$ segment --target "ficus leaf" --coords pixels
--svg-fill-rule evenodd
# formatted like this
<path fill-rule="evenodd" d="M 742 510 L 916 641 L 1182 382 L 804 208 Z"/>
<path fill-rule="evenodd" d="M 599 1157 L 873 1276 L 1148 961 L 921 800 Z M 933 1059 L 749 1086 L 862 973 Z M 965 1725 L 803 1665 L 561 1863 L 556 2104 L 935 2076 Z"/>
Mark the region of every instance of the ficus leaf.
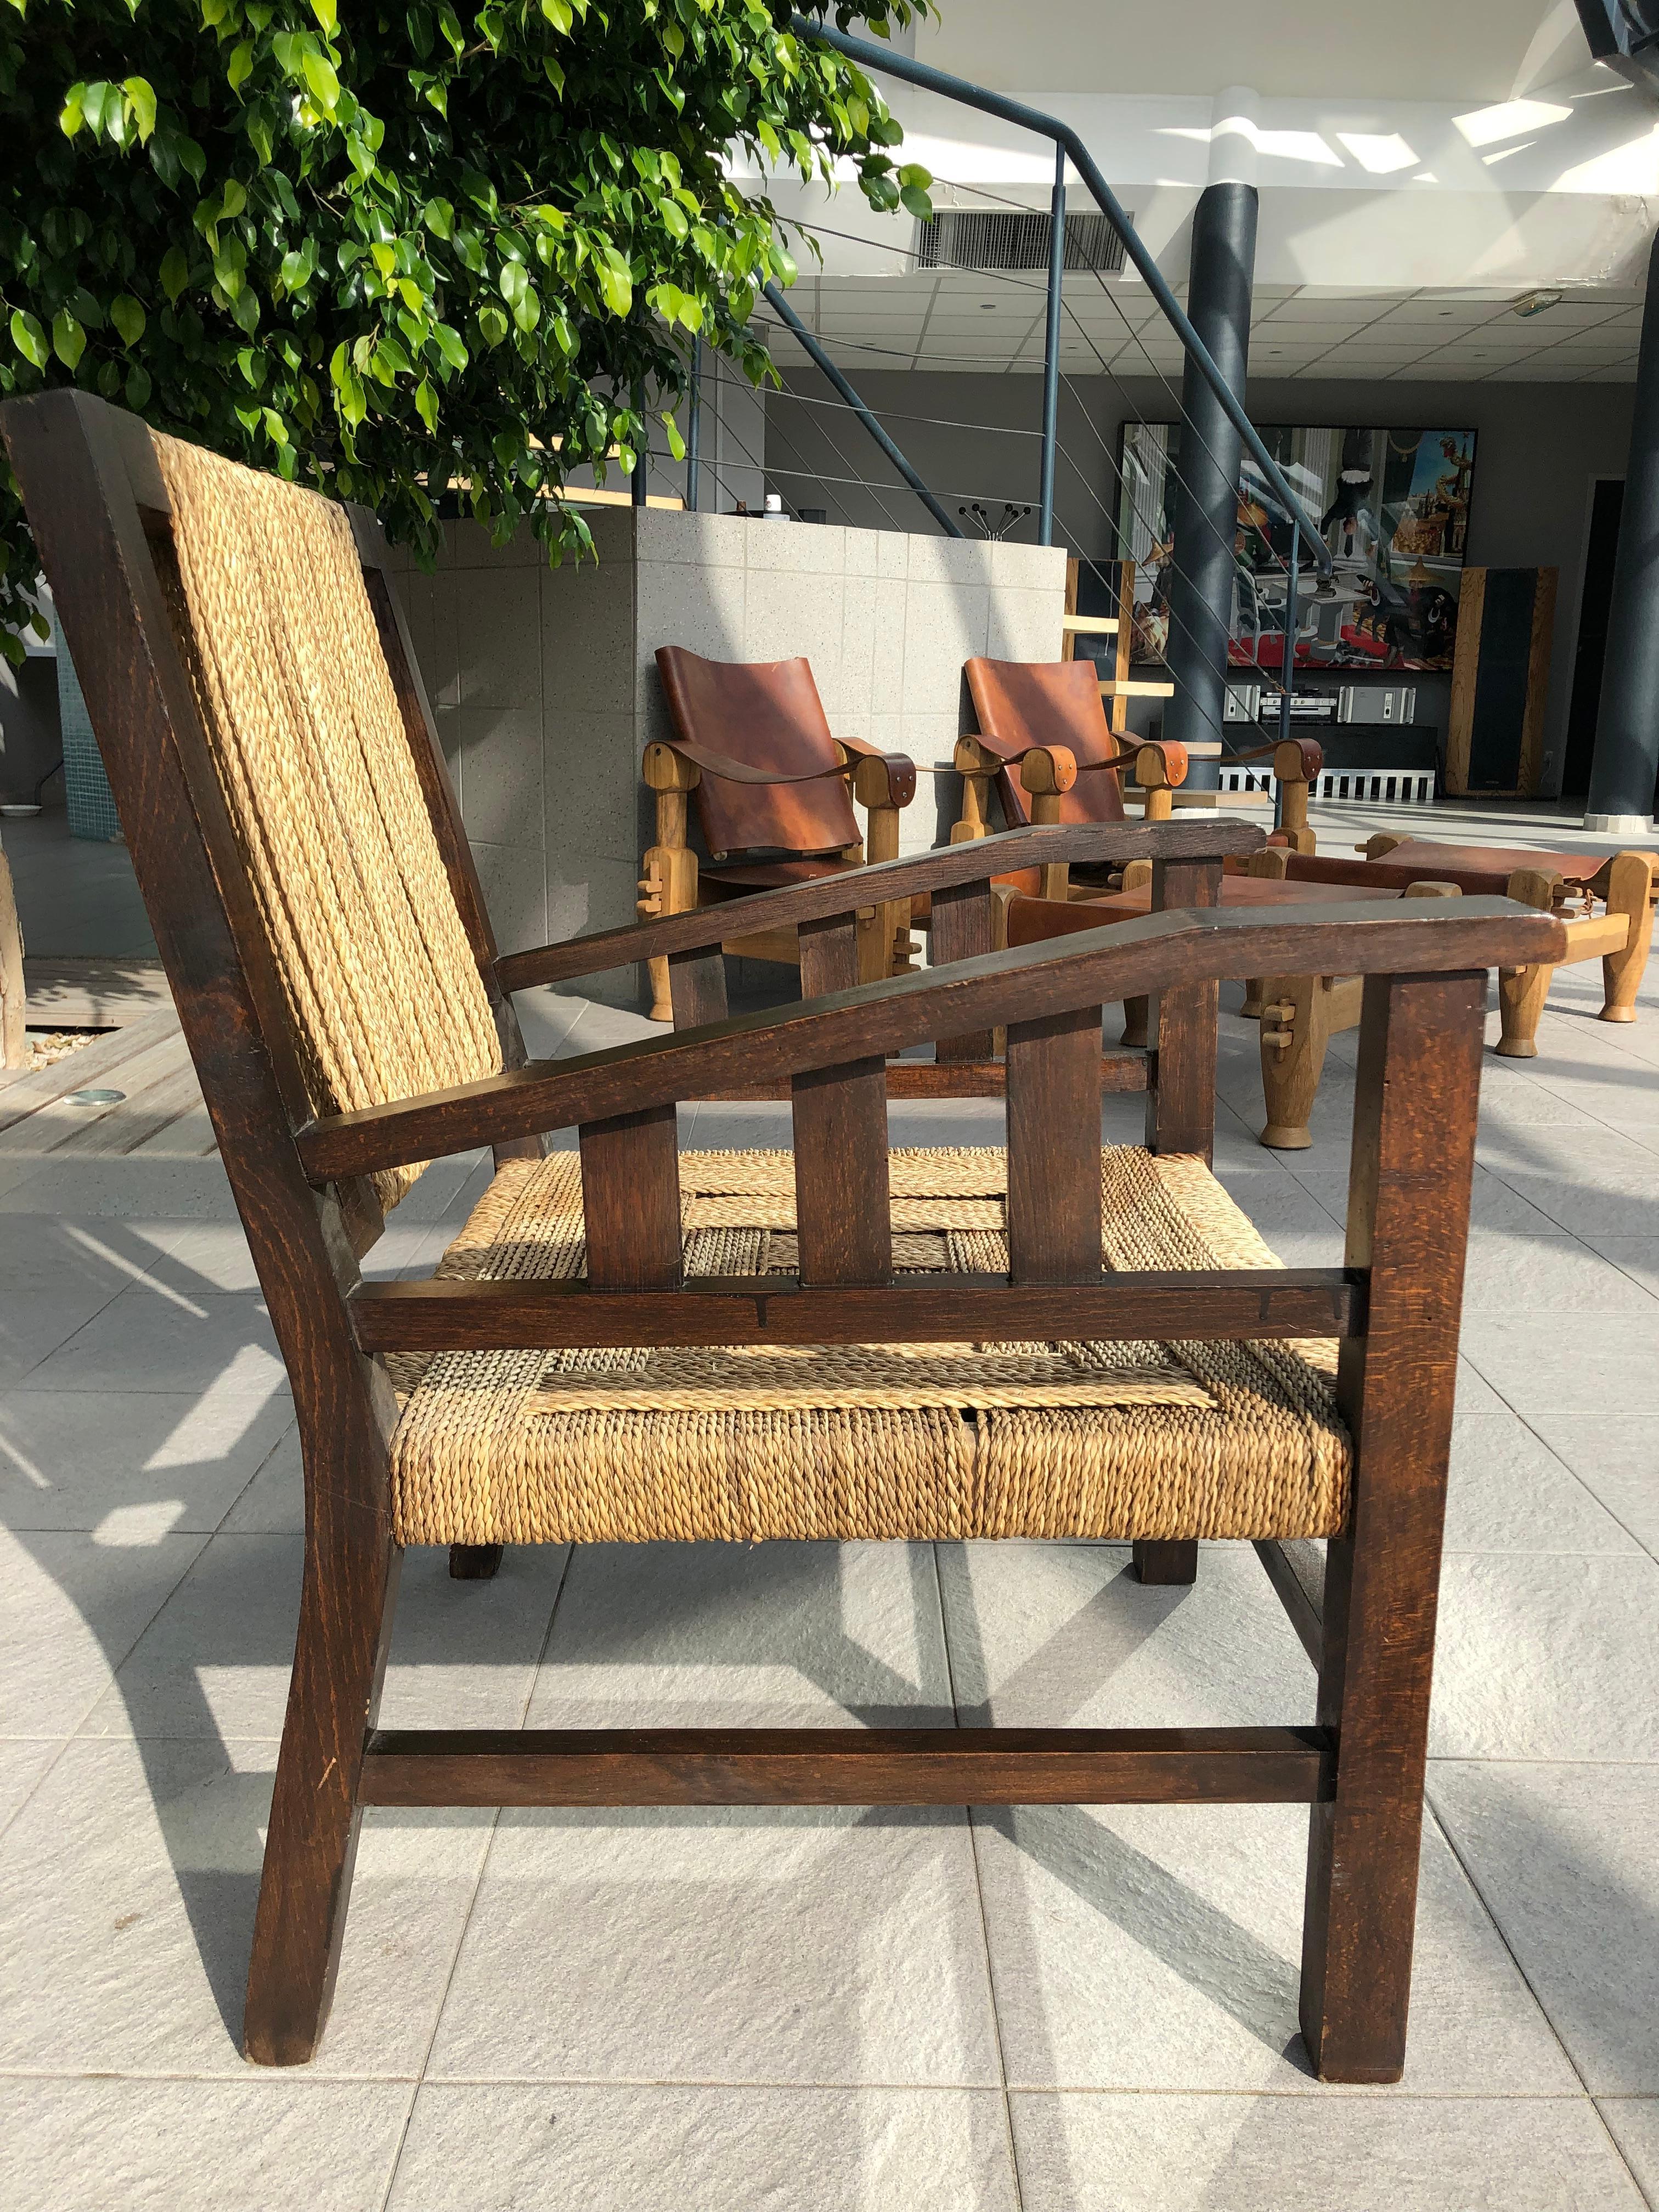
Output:
<path fill-rule="evenodd" d="M 80 322 L 65 308 L 58 311 L 53 320 L 52 330 L 53 352 L 72 371 L 76 368 L 84 351 L 86 342 L 85 332 Z"/>
<path fill-rule="evenodd" d="M 15 349 L 37 369 L 44 369 L 49 357 L 49 349 L 45 331 L 36 317 L 21 309 L 14 309 L 10 317 L 10 334 Z"/>

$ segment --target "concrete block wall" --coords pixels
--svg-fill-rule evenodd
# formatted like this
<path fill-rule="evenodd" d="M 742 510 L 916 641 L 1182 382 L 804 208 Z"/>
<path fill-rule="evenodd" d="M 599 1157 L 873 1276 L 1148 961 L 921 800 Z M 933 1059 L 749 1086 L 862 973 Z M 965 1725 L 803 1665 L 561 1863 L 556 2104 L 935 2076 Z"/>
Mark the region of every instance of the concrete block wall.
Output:
<path fill-rule="evenodd" d="M 600 562 L 550 568 L 528 534 L 498 550 L 475 524 L 451 524 L 435 574 L 401 567 L 398 582 L 499 939 L 506 951 L 624 923 L 633 918 L 640 854 L 651 841 L 653 816 L 638 771 L 643 745 L 669 731 L 653 656 L 659 644 L 678 643 L 714 659 L 757 660 L 808 656 L 834 732 L 910 755 L 943 774 L 923 776 L 903 825 L 902 850 L 923 850 L 948 836 L 960 798 L 949 759 L 966 709 L 962 665 L 971 655 L 1049 660 L 1060 653 L 1066 558 L 1061 550 L 952 541 L 939 537 L 652 509 L 589 509 Z M 618 1003 L 637 1003 L 641 979 L 619 974 L 584 990 Z"/>

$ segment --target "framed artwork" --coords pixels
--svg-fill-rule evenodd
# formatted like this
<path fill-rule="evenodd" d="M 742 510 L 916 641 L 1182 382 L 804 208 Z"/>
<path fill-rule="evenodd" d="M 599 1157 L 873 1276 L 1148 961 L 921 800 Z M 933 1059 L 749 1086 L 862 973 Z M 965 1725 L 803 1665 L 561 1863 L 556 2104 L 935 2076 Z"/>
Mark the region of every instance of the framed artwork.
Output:
<path fill-rule="evenodd" d="M 1287 563 L 1292 534 L 1285 508 L 1249 455 L 1241 468 L 1234 546 L 1235 582 L 1230 650 L 1233 665 L 1273 672 L 1284 665 L 1287 629 L 1293 632 L 1297 669 L 1449 670 L 1453 664 L 1477 438 L 1473 429 L 1265 428 L 1259 434 L 1333 556 L 1335 575 L 1321 581 L 1304 548 L 1292 623 L 1286 622 Z M 1169 643 L 1170 567 L 1181 470 L 1182 425 L 1131 422 L 1122 428 L 1118 520 L 1121 556 L 1136 563 L 1133 658 L 1139 663 L 1164 661 Z"/>

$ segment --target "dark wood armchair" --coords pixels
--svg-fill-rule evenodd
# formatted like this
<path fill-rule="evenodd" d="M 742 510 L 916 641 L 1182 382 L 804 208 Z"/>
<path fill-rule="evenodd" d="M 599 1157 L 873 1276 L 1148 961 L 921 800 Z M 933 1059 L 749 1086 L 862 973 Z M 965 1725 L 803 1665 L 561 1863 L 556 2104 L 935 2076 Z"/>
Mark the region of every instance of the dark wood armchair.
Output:
<path fill-rule="evenodd" d="M 1271 915 L 1215 910 L 1223 854 L 1261 836 L 1220 823 L 1042 827 L 753 894 L 755 922 L 798 932 L 805 1003 L 726 1020 L 719 912 L 694 912 L 499 958 L 371 519 L 159 436 L 94 398 L 63 390 L 6 405 L 0 422 L 99 735 L 127 838 L 291 1380 L 306 1471 L 305 1562 L 295 1656 L 254 1931 L 245 2032 L 251 2058 L 285 2065 L 309 2058 L 327 2012 L 362 1806 L 1294 1802 L 1312 1808 L 1300 2021 L 1316 2069 L 1335 2081 L 1395 2079 L 1405 2045 L 1435 1606 L 1487 968 L 1559 957 L 1561 923 L 1502 901 L 1341 906 Z M 779 1537 L 1133 1540 L 1143 1575 L 1190 1580 L 1202 1537 L 1254 1541 L 1319 1672 L 1312 1724 L 1250 1729 L 380 1731 L 375 1716 L 402 1547 L 448 1543 L 457 1571 L 488 1575 L 506 1541 Z M 1218 980 L 1245 967 L 1366 975 L 1346 1265 L 1283 1270 L 1209 1173 Z M 665 958 L 683 1028 L 672 1036 L 552 1063 L 526 1062 L 509 992 L 646 957 Z M 1006 1028 L 1006 1150 L 889 1152 L 889 1058 L 933 1037 L 975 1068 L 975 1037 Z M 1130 924 L 995 954 L 988 878 L 1048 856 L 1089 866 L 1150 858 L 1161 910 Z M 356 1263 L 423 1160 L 475 1145 L 495 1147 L 495 1182 L 430 1281 L 364 1284 Z M 1157 1060 L 1133 1056 L 1148 1097 L 1146 1146 L 1101 1148 L 1101 1003 L 1129 992 L 1156 998 Z M 678 1154 L 675 1103 L 738 1087 L 791 1100 L 793 1153 Z M 858 986 L 857 913 L 931 893 L 938 968 Z M 1279 1547 L 1295 1535 L 1329 1539 L 1322 1622 L 1313 1615 Z M 572 1127 L 577 1149 L 544 1153 L 544 1133 Z"/>
<path fill-rule="evenodd" d="M 655 798 L 655 841 L 643 858 L 638 912 L 642 919 L 654 919 L 897 856 L 900 811 L 915 796 L 916 770 L 909 757 L 833 736 L 807 659 L 760 664 L 725 663 L 668 645 L 655 656 L 676 737 L 646 748 L 641 771 Z M 860 917 L 859 980 L 874 980 L 908 965 L 908 910 L 895 908 Z M 748 957 L 793 963 L 798 958 L 793 931 L 734 936 L 726 950 Z M 665 964 L 651 964 L 653 1019 L 672 1019 Z M 709 860 L 701 863 L 689 839 L 688 796 L 693 799 Z M 861 834 L 850 802 L 854 797 L 866 810 L 868 829 Z"/>

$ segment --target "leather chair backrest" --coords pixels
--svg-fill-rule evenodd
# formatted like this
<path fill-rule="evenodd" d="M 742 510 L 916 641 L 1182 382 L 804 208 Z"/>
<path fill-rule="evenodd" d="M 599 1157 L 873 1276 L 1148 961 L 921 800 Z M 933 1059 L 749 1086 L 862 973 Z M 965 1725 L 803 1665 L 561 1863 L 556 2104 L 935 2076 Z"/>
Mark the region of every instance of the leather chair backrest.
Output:
<path fill-rule="evenodd" d="M 1013 756 L 1033 745 L 1061 744 L 1071 750 L 1079 765 L 1115 758 L 1119 749 L 1106 720 L 1096 665 L 1089 660 L 1018 663 L 975 657 L 966 663 L 966 674 L 981 736 L 994 749 Z M 1073 789 L 1060 797 L 1059 819 L 1065 823 L 1119 822 L 1125 818 L 1119 775 L 1079 775 Z M 1002 773 L 997 783 L 1009 826 L 1024 825 L 1030 818 L 1018 772 Z"/>
<path fill-rule="evenodd" d="M 754 768 L 798 775 L 836 766 L 838 755 L 808 660 L 804 657 L 760 665 L 709 660 L 680 647 L 659 647 L 655 659 L 677 734 Z M 704 772 L 694 794 L 701 828 L 711 854 L 764 850 L 821 854 L 856 845 L 861 836 L 844 778 L 829 775 L 811 781 L 772 787 L 742 784 Z"/>

